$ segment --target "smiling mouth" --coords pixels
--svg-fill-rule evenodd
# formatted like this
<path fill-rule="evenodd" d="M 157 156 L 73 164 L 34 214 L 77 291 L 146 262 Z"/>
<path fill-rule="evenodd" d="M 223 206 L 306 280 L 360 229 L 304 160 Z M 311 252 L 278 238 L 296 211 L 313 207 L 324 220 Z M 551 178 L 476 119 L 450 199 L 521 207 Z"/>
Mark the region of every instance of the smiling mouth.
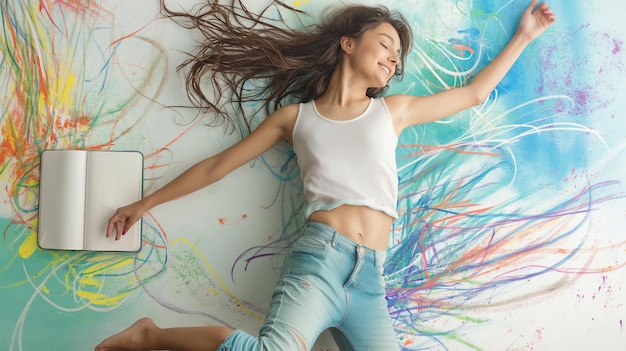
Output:
<path fill-rule="evenodd" d="M 382 70 L 383 69 L 386 73 L 388 76 L 391 72 L 391 70 L 387 67 L 383 65 L 379 64 L 379 68 L 380 66 Z"/>

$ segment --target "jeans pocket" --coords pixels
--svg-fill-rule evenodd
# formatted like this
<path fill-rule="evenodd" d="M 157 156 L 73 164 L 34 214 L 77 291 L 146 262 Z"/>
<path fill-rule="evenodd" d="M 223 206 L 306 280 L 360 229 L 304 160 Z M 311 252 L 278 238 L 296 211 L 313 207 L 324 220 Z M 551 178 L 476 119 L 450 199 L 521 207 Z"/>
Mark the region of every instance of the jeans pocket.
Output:
<path fill-rule="evenodd" d="M 331 245 L 331 241 L 317 236 L 308 234 L 304 234 L 296 241 L 293 247 L 293 251 L 307 251 L 311 250 L 322 251 L 326 251 Z"/>

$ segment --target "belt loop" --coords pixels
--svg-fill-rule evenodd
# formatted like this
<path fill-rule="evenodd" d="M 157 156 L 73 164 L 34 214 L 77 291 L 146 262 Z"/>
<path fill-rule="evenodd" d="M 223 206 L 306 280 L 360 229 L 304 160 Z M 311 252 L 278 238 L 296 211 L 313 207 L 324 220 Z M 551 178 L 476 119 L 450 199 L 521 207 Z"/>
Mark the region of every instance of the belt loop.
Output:
<path fill-rule="evenodd" d="M 332 247 L 336 247 L 337 242 L 340 234 L 335 230 L 333 230 L 333 236 L 331 240 L 331 245 Z"/>
<path fill-rule="evenodd" d="M 386 251 L 380 251 L 376 250 L 375 253 L 375 265 L 378 267 L 383 267 L 386 259 Z"/>

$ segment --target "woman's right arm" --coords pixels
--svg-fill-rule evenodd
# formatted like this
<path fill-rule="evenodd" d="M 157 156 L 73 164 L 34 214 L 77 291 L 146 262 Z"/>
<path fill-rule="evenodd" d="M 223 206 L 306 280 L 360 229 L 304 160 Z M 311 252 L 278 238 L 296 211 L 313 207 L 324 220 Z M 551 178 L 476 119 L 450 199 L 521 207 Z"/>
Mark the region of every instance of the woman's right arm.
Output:
<path fill-rule="evenodd" d="M 106 236 L 111 236 L 116 231 L 116 240 L 120 239 L 122 235 L 150 209 L 156 206 L 196 191 L 218 181 L 235 169 L 259 156 L 281 140 L 291 140 L 291 132 L 297 113 L 298 105 L 289 105 L 274 112 L 264 121 L 248 136 L 229 148 L 215 155 L 198 162 L 170 182 L 150 195 L 130 205 L 117 209 L 116 213 L 109 219 Z"/>

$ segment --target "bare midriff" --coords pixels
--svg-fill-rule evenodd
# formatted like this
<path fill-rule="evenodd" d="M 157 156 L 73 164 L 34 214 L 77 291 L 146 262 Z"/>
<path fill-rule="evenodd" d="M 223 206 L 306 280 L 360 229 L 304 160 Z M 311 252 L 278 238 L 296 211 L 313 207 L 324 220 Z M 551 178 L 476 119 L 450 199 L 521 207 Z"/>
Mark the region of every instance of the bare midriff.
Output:
<path fill-rule="evenodd" d="M 320 222 L 331 226 L 341 234 L 351 239 L 357 243 L 373 249 L 383 251 L 387 249 L 389 237 L 394 219 L 383 212 L 362 206 L 343 205 L 331 210 L 316 211 L 309 216 L 309 220 Z"/>

